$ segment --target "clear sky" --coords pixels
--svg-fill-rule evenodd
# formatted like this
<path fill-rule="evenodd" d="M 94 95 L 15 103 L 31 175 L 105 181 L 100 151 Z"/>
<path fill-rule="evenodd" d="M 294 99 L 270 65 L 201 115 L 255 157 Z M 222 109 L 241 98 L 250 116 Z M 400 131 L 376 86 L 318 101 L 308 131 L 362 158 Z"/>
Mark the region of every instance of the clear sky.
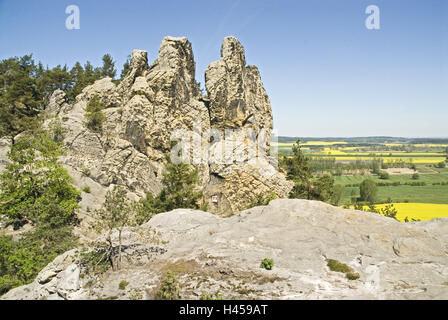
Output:
<path fill-rule="evenodd" d="M 100 65 L 103 53 L 111 53 L 120 69 L 127 56 L 135 48 L 148 50 L 150 62 L 156 58 L 159 45 L 164 35 L 185 36 L 191 41 L 197 65 L 196 79 L 204 84 L 204 72 L 209 63 L 219 58 L 222 39 L 229 35 L 237 36 L 245 48 L 247 63 L 258 66 L 272 105 L 275 129 L 278 135 L 301 136 L 366 136 L 381 135 L 423 137 L 448 137 L 448 0 L 442 0 L 193 0 L 125 1 L 87 0 L 0 0 L 0 59 L 32 53 L 36 59 L 52 67 L 64 63 L 70 67 L 77 61 Z M 66 30 L 66 7 L 71 4 L 80 6 L 80 30 Z M 367 5 L 377 5 L 380 10 L 380 30 L 368 30 L 365 26 Z"/>

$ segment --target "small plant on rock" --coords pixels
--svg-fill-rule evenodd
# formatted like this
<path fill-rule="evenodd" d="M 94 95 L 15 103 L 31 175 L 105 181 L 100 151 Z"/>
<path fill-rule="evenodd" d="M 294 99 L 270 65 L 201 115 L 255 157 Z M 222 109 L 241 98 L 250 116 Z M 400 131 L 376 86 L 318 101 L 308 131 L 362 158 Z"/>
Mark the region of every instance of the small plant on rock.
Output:
<path fill-rule="evenodd" d="M 125 290 L 129 283 L 125 280 L 122 280 L 119 284 L 119 289 L 121 290 Z"/>
<path fill-rule="evenodd" d="M 347 279 L 352 280 L 356 280 L 360 278 L 360 275 L 357 273 L 349 266 L 334 259 L 327 259 L 327 265 L 331 271 L 343 273 L 345 273 Z"/>
<path fill-rule="evenodd" d="M 180 293 L 179 284 L 174 273 L 172 271 L 168 271 L 159 288 L 154 297 L 158 300 L 176 300 L 180 298 Z"/>
<path fill-rule="evenodd" d="M 262 260 L 260 267 L 265 269 L 268 270 L 272 270 L 273 266 L 274 266 L 274 262 L 273 259 L 267 258 L 266 258 Z"/>

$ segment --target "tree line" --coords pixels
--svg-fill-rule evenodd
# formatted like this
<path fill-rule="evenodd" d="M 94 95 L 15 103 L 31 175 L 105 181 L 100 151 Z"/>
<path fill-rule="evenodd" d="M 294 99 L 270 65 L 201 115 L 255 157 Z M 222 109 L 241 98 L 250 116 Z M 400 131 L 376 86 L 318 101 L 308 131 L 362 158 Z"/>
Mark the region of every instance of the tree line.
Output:
<path fill-rule="evenodd" d="M 5 59 L 0 62 L 0 136 L 14 136 L 18 133 L 39 127 L 38 118 L 39 114 L 44 110 L 50 96 L 56 89 L 65 91 L 70 102 L 74 101 L 77 95 L 87 86 L 104 77 L 109 77 L 118 83 L 128 72 L 130 64 L 130 56 L 124 65 L 120 77 L 116 79 L 117 72 L 113 58 L 110 54 L 105 54 L 102 58 L 102 66 L 95 67 L 88 61 L 83 65 L 78 61 L 71 69 L 66 65 L 58 65 L 52 68 L 45 67 L 42 62 L 36 63 L 31 54 L 22 56 Z"/>

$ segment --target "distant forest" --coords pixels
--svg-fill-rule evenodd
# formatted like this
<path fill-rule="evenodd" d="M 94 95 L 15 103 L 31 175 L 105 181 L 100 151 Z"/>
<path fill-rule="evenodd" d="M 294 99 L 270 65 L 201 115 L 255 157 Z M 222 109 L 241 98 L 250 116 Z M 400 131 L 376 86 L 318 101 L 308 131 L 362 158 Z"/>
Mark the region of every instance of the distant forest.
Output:
<path fill-rule="evenodd" d="M 374 144 L 395 143 L 406 144 L 429 144 L 433 143 L 440 144 L 448 144 L 448 138 L 415 138 L 393 137 L 386 136 L 362 137 L 318 137 L 320 138 L 312 137 L 296 137 L 278 136 L 277 138 L 279 143 L 291 143 L 296 142 L 299 138 L 302 143 L 309 141 L 316 141 L 339 142 L 345 142 L 348 144 L 355 144 L 359 146 L 363 144 L 369 145 Z"/>

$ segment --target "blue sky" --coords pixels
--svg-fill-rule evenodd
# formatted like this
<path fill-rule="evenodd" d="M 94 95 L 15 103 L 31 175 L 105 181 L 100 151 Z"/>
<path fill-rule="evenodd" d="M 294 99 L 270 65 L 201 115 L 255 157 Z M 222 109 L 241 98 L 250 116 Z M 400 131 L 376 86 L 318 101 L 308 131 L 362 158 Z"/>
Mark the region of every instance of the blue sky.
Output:
<path fill-rule="evenodd" d="M 444 0 L 271 0 L 219 0 L 110 1 L 70 0 L 0 0 L 0 59 L 32 53 L 35 58 L 52 67 L 59 64 L 71 66 L 77 61 L 99 65 L 103 53 L 110 53 L 121 67 L 127 56 L 135 48 L 148 50 L 150 61 L 155 60 L 162 37 L 167 35 L 188 37 L 192 44 L 197 65 L 196 79 L 203 84 L 205 68 L 219 57 L 222 39 L 229 35 L 236 36 L 245 47 L 247 63 L 258 66 L 272 105 L 275 129 L 278 135 L 301 136 L 364 136 L 383 135 L 421 137 L 448 137 L 448 1 Z M 81 30 L 67 30 L 65 8 L 72 4 L 80 6 Z M 380 10 L 380 30 L 368 30 L 365 26 L 365 10 L 368 5 L 377 5 Z"/>

